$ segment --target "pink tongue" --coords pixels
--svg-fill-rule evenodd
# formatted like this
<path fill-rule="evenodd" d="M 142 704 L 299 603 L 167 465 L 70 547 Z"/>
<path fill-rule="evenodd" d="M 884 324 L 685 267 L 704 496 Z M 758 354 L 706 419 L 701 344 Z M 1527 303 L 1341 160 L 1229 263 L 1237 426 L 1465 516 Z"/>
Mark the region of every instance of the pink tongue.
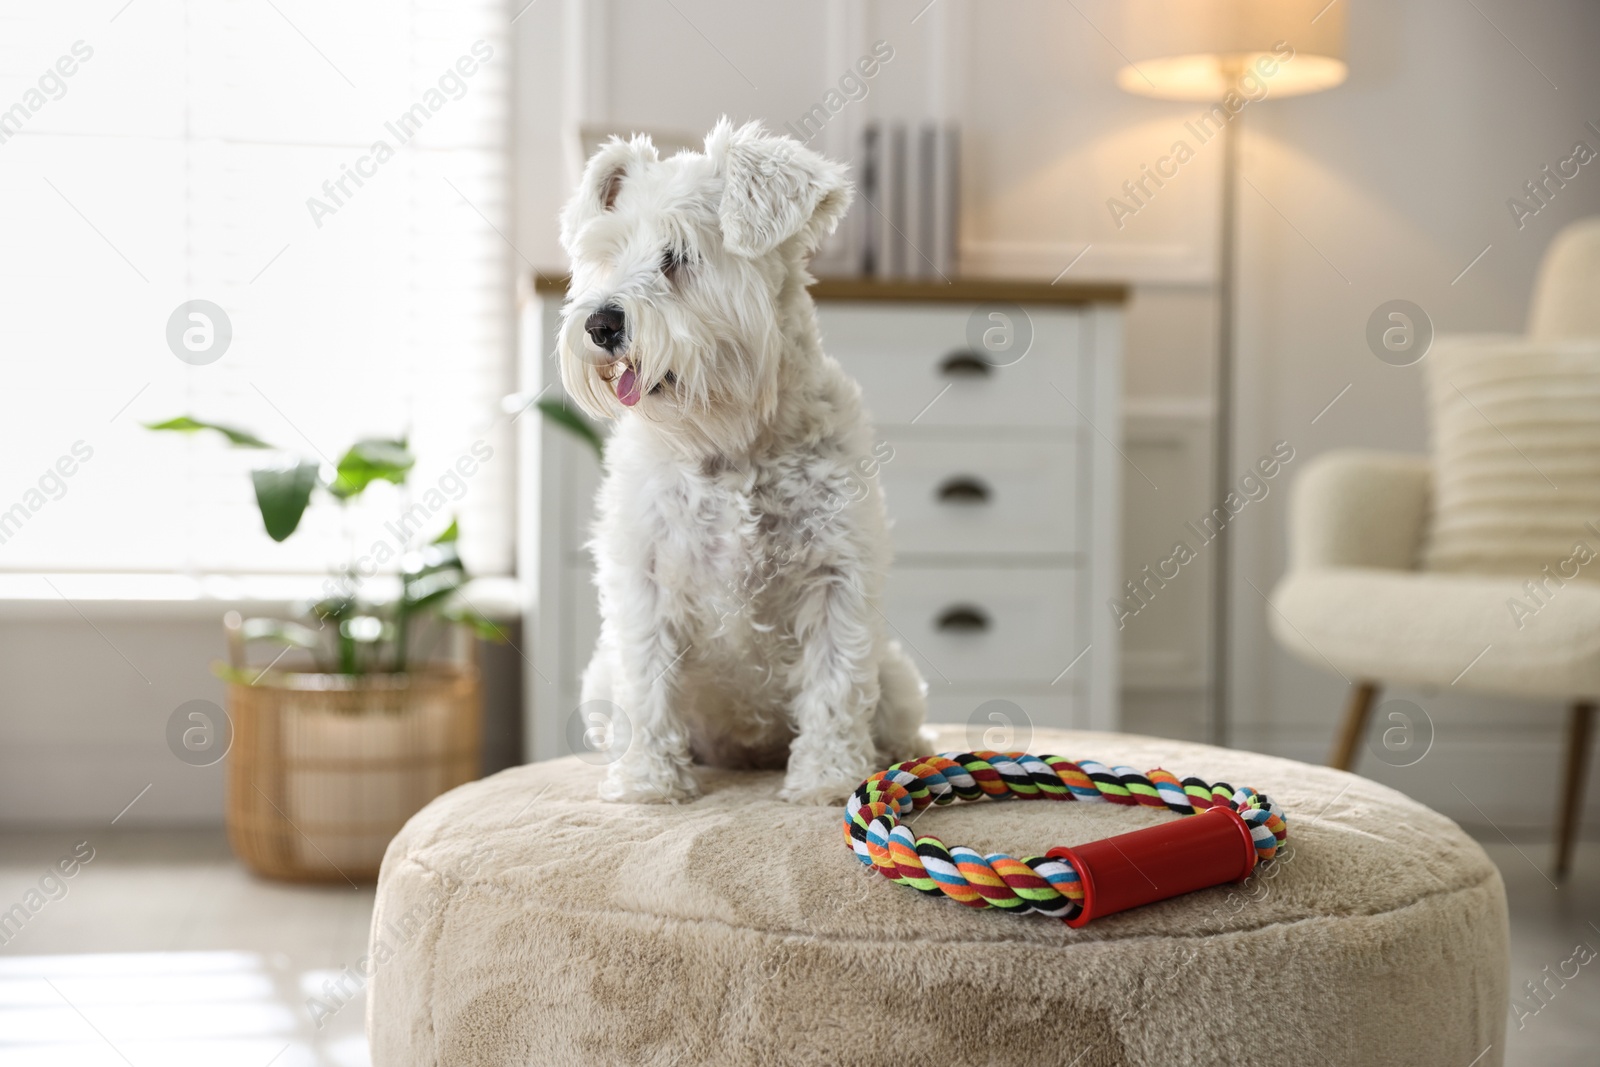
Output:
<path fill-rule="evenodd" d="M 636 405 L 641 397 L 640 384 L 632 367 L 625 367 L 616 384 L 616 394 L 621 403 L 630 407 Z"/>

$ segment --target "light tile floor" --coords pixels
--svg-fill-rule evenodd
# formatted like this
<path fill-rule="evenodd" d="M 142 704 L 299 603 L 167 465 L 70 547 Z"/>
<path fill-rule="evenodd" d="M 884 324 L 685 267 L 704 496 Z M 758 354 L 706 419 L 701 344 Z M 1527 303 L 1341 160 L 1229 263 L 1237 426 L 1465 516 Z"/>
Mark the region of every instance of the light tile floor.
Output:
<path fill-rule="evenodd" d="M 363 1031 L 365 998 L 359 991 L 344 1001 L 326 993 L 326 983 L 363 956 L 372 901 L 371 889 L 290 887 L 253 879 L 234 862 L 219 831 L 96 831 L 84 834 L 50 831 L 0 833 L 0 916 L 34 889 L 45 902 L 14 935 L 0 926 L 0 1022 L 0 1066 L 215 1067 L 365 1067 L 370 1061 Z M 1508 1008 L 1506 1064 L 1516 1067 L 1591 1067 L 1600 1062 L 1600 957 L 1563 984 L 1548 983 L 1543 1003 L 1530 999 L 1522 984 L 1558 970 L 1580 944 L 1600 952 L 1600 843 L 1586 842 L 1569 883 L 1558 890 L 1546 880 L 1547 842 L 1508 842 L 1489 832 L 1484 845 L 1504 873 L 1511 908 L 1513 997 L 1527 1007 L 1522 1014 Z M 95 856 L 69 879 L 41 884 L 48 870 L 87 837 Z M 312 997 L 335 1010 L 318 1021 L 307 1004 Z"/>
<path fill-rule="evenodd" d="M 357 991 L 341 1004 L 323 992 L 323 984 L 364 955 L 373 895 L 371 888 L 286 886 L 253 878 L 235 862 L 220 831 L 119 832 L 103 831 L 50 831 L 0 834 L 0 918 L 82 840 L 89 840 L 95 855 L 58 889 L 50 883 L 44 906 L 26 922 L 0 949 L 0 1066 L 42 1065 L 170 1067 L 366 1067 L 370 1061 L 364 1031 L 365 996 Z M 314 996 L 334 1011 L 317 1021 L 306 1002 Z"/>
<path fill-rule="evenodd" d="M 1595 1067 L 1600 1064 L 1600 842 L 1588 841 L 1580 844 L 1572 873 L 1559 888 L 1547 878 L 1553 850 L 1547 840 L 1510 842 L 1492 830 L 1476 836 L 1500 869 L 1506 886 L 1510 918 L 1511 945 L 1510 1004 L 1506 1029 L 1506 1064 L 1510 1067 Z M 1544 983 L 1546 991 L 1536 1000 L 1525 988 L 1527 982 Z M 1574 978 L 1562 980 L 1558 973 L 1574 974 Z M 1572 959 L 1579 945 L 1587 951 Z"/>

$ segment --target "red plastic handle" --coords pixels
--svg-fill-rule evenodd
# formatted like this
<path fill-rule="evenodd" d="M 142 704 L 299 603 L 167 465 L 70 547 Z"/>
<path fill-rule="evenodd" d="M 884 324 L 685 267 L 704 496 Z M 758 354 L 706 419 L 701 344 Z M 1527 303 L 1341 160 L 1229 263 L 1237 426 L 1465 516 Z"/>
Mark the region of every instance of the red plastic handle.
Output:
<path fill-rule="evenodd" d="M 1248 825 L 1234 810 L 1217 806 L 1185 818 L 1073 847 L 1053 847 L 1046 856 L 1067 860 L 1077 870 L 1084 892 L 1083 910 L 1066 923 L 1077 928 L 1096 918 L 1204 888 L 1244 880 L 1253 870 L 1257 854 Z"/>

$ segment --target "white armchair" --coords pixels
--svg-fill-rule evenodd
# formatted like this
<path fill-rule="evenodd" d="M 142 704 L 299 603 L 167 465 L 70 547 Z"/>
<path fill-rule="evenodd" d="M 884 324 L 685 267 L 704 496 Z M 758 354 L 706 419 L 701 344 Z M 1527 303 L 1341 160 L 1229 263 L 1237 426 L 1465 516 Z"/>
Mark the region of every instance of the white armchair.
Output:
<path fill-rule="evenodd" d="M 1581 580 L 1548 586 L 1553 594 L 1530 600 L 1527 582 L 1541 575 L 1474 574 L 1419 569 L 1433 511 L 1433 464 L 1429 457 L 1343 450 L 1321 456 L 1306 468 L 1292 489 L 1289 516 L 1290 568 L 1273 593 L 1270 625 L 1276 638 L 1299 659 L 1338 672 L 1351 683 L 1351 694 L 1329 763 L 1350 770 L 1381 684 L 1411 683 L 1570 703 L 1554 865 L 1559 878 L 1568 872 L 1580 812 L 1595 701 L 1600 698 L 1600 582 Z M 1600 338 L 1600 218 L 1570 226 L 1554 243 L 1542 266 L 1530 316 L 1529 349 L 1572 338 Z M 1519 618 L 1509 606 L 1512 601 L 1537 604 L 1537 619 Z"/>

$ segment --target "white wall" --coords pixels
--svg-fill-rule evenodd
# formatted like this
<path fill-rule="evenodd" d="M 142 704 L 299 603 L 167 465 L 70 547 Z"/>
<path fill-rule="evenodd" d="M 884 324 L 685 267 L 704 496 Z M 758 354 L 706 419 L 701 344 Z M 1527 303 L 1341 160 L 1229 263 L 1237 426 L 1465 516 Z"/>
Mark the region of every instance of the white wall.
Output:
<path fill-rule="evenodd" d="M 1214 323 L 1211 296 L 1221 153 L 1208 144 L 1138 214 L 1116 227 L 1105 201 L 1166 150 L 1198 107 L 1130 97 L 1113 87 L 1122 19 L 1115 0 L 1020 0 L 791 4 L 726 0 L 542 0 L 518 18 L 519 249 L 539 266 L 562 267 L 554 223 L 572 164 L 560 130 L 577 118 L 703 130 L 721 113 L 782 125 L 808 109 L 871 41 L 884 38 L 897 50 L 862 102 L 849 104 L 820 139 L 831 152 L 846 149 L 864 118 L 951 115 L 965 129 L 963 261 L 985 272 L 1051 278 L 1090 245 L 1068 277 L 1132 279 L 1126 376 L 1130 457 L 1149 477 L 1126 471 L 1129 573 L 1210 503 L 1205 494 Z M 1389 368 L 1364 348 L 1364 321 L 1378 303 L 1401 296 L 1423 305 L 1441 331 L 1519 330 L 1539 253 L 1563 221 L 1600 211 L 1600 169 L 1587 170 L 1520 233 L 1504 204 L 1544 163 L 1556 161 L 1600 114 L 1600 9 L 1579 0 L 1533 5 L 1404 0 L 1348 3 L 1350 81 L 1328 94 L 1253 104 L 1243 114 L 1239 376 L 1235 466 L 1241 470 L 1280 439 L 1297 448 L 1289 474 L 1333 447 L 1426 448 L 1420 367 Z M 1366 763 L 1368 772 L 1466 821 L 1481 821 L 1450 783 L 1472 783 L 1473 798 L 1499 823 L 1535 826 L 1551 817 L 1557 761 L 1556 707 L 1409 692 L 1437 724 L 1435 751 L 1406 772 Z M 1345 689 L 1340 679 L 1287 658 L 1267 635 L 1262 598 L 1284 570 L 1284 483 L 1236 523 L 1235 744 L 1321 760 Z M 1194 734 L 1203 710 L 1208 581 L 1203 564 L 1127 631 L 1126 716 L 1131 728 Z M 1352 388 L 1313 426 L 1310 420 L 1348 383 Z M 1493 247 L 1459 282 L 1451 282 L 1487 244 Z M 1600 803 L 1591 803 L 1591 829 L 1600 826 Z"/>
<path fill-rule="evenodd" d="M 224 685 L 210 673 L 209 663 L 227 658 L 218 617 L 175 617 L 168 613 L 95 613 L 92 624 L 62 602 L 0 617 L 0 665 L 5 682 L 0 704 L 5 724 L 4 752 L 0 752 L 0 824 L 106 826 L 143 792 L 117 826 L 222 822 L 223 764 L 197 768 L 180 762 L 167 747 L 164 730 L 174 709 L 191 700 L 224 701 Z"/>
<path fill-rule="evenodd" d="M 1308 457 L 1332 448 L 1354 446 L 1424 452 L 1423 365 L 1395 369 L 1373 358 L 1362 340 L 1367 316 L 1386 299 L 1407 298 L 1423 306 L 1441 332 L 1516 331 L 1523 327 L 1534 271 L 1546 244 L 1565 222 L 1600 211 L 1600 168 L 1588 168 L 1519 233 L 1505 204 L 1543 165 L 1565 157 L 1579 138 L 1600 146 L 1585 121 L 1600 123 L 1600 8 L 1584 3 L 1458 5 L 1440 0 L 1412 0 L 1397 4 L 1352 4 L 1350 18 L 1351 79 L 1337 91 L 1262 109 L 1253 120 L 1243 169 L 1262 194 L 1245 191 L 1243 217 L 1240 457 L 1254 455 L 1275 439 L 1290 439 Z M 1457 789 L 1458 785 L 1498 822 L 1537 825 L 1554 818 L 1560 708 L 1545 703 L 1479 699 L 1411 690 L 1395 693 L 1422 705 L 1436 724 L 1436 748 L 1419 765 L 1398 772 L 1369 760 L 1363 770 L 1467 822 L 1482 822 Z M 1258 597 L 1244 588 L 1236 636 L 1241 728 L 1273 751 L 1317 759 L 1326 751 L 1330 716 L 1343 698 L 1344 683 L 1272 648 Z M 1240 530 L 1240 575 L 1268 590 L 1284 568 L 1284 510 L 1280 505 Z M 1309 421 L 1348 383 L 1352 389 L 1313 426 Z M 1594 830 L 1600 790 L 1590 786 L 1589 829 Z M 1487 245 L 1490 250 L 1464 277 L 1456 278 Z"/>

